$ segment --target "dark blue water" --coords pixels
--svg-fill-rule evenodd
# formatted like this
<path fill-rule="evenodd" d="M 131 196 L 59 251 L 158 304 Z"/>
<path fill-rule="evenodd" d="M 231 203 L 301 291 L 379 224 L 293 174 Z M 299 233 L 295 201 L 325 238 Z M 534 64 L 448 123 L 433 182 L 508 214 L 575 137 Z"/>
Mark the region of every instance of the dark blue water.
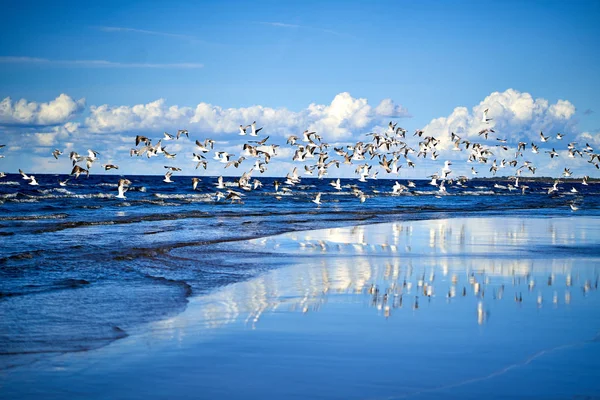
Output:
<path fill-rule="evenodd" d="M 228 187 L 244 193 L 242 204 L 216 199 L 216 178 L 203 177 L 196 191 L 192 190 L 191 177 L 174 176 L 175 183 L 165 183 L 162 176 L 126 176 L 132 183 L 125 199 L 116 199 L 118 176 L 98 175 L 70 180 L 65 188 L 57 183 L 66 176 L 36 175 L 40 186 L 31 186 L 18 175 L 9 175 L 0 181 L 0 309 L 0 367 L 4 368 L 49 354 L 97 348 L 129 334 L 146 322 L 167 318 L 183 311 L 190 296 L 206 293 L 218 287 L 250 278 L 269 268 L 255 255 L 248 259 L 236 246 L 236 241 L 290 231 L 403 220 L 489 215 L 531 216 L 600 215 L 600 184 L 560 183 L 558 193 L 547 195 L 552 183 L 527 182 L 529 189 L 524 193 L 495 188 L 492 181 L 469 181 L 462 187 L 446 184 L 448 194 L 441 194 L 427 181 L 415 181 L 417 187 L 407 193 L 391 195 L 394 180 L 342 180 L 343 191 L 339 193 L 330 185 L 331 179 L 320 180 L 305 178 L 288 193 L 277 197 L 272 178 L 259 178 L 264 186 L 246 193 L 236 187 L 233 178 L 225 178 Z M 354 184 L 369 197 L 363 204 L 351 193 Z M 320 191 L 323 204 L 318 207 L 311 201 Z M 571 211 L 570 202 L 578 205 L 578 211 Z M 216 244 L 220 247 L 218 252 L 210 251 Z M 573 186 L 579 193 L 570 193 Z"/>

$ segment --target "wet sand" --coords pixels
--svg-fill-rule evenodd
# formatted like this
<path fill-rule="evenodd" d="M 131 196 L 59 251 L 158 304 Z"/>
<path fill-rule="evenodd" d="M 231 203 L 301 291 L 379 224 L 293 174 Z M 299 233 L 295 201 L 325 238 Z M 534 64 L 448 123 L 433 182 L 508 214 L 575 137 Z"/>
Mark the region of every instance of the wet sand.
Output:
<path fill-rule="evenodd" d="M 232 284 L 207 295 L 192 298 L 186 311 L 172 318 L 144 326 L 126 337 L 98 350 L 60 355 L 27 365 L 0 371 L 0 398 L 144 398 L 211 398 L 234 399 L 259 398 L 387 399 L 404 398 L 434 399 L 439 398 L 575 398 L 600 395 L 600 301 L 597 288 L 600 271 L 600 218 L 575 216 L 562 218 L 467 218 L 403 222 L 292 233 L 221 246 L 237 247 L 239 258 L 267 265 L 279 265 L 248 281 Z"/>

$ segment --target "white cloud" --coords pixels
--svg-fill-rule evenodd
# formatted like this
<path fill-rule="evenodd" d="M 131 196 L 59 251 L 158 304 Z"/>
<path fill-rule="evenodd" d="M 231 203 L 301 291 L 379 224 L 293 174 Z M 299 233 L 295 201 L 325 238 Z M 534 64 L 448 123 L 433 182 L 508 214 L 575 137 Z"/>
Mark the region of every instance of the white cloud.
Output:
<path fill-rule="evenodd" d="M 99 68 L 140 68 L 163 69 L 195 69 L 202 68 L 205 66 L 200 63 L 129 63 L 104 60 L 55 60 L 40 58 L 30 57 L 0 56 L 0 64 L 38 64 L 51 66 Z"/>
<path fill-rule="evenodd" d="M 470 110 L 465 107 L 458 107 L 448 116 L 432 120 L 424 129 L 427 135 L 431 135 L 441 140 L 443 149 L 449 147 L 451 131 L 464 138 L 474 139 L 479 138 L 478 132 L 485 127 L 493 128 L 496 132 L 495 137 L 505 138 L 510 141 L 524 140 L 529 141 L 538 141 L 540 131 L 553 135 L 559 132 L 574 133 L 575 122 L 572 118 L 575 113 L 575 107 L 569 101 L 559 100 L 550 106 L 548 100 L 541 98 L 534 99 L 529 93 L 509 89 L 503 92 L 494 92 Z M 493 119 L 489 124 L 482 122 L 483 113 L 484 109 L 489 109 L 488 117 Z"/>
<path fill-rule="evenodd" d="M 74 112 L 68 112 L 69 96 L 63 95 L 44 106 L 22 100 L 16 103 L 3 101 L 11 112 L 0 112 L 5 122 L 10 114 L 11 121 L 43 122 L 62 120 L 60 124 L 42 129 L 25 126 L 11 126 L 6 146 L 18 146 L 24 135 L 33 143 L 46 148 L 53 147 L 83 152 L 90 147 L 100 152 L 102 162 L 109 160 L 121 166 L 119 172 L 130 174 L 162 173 L 165 162 L 182 167 L 185 173 L 201 175 L 234 175 L 240 172 L 233 167 L 223 170 L 224 165 L 212 160 L 212 152 L 207 156 L 209 164 L 208 170 L 196 169 L 191 157 L 197 150 L 193 142 L 209 137 L 216 140 L 215 149 L 229 151 L 239 157 L 242 153 L 241 145 L 252 137 L 238 137 L 238 127 L 255 121 L 264 128 L 259 137 L 271 136 L 269 142 L 282 145 L 268 167 L 268 175 L 280 176 L 296 165 L 301 169 L 303 164 L 290 162 L 293 151 L 284 144 L 284 138 L 291 134 L 300 135 L 305 129 L 316 130 L 326 142 L 337 146 L 341 143 L 351 144 L 358 140 L 371 140 L 365 133 L 386 131 L 390 118 L 410 116 L 405 108 L 388 99 L 372 105 L 364 98 L 356 98 L 345 92 L 336 95 L 329 104 L 311 104 L 297 111 L 258 105 L 239 108 L 225 108 L 202 102 L 192 107 L 170 105 L 163 99 L 131 106 L 98 105 L 89 107 L 90 114 L 83 122 L 67 121 Z M 510 89 L 504 92 L 494 92 L 473 107 L 457 107 L 449 115 L 432 119 L 425 128 L 425 133 L 441 140 L 437 148 L 441 155 L 437 161 L 408 156 L 418 167 L 414 169 L 402 168 L 399 176 L 407 178 L 423 177 L 439 171 L 445 160 L 456 161 L 453 166 L 453 176 L 464 175 L 470 176 L 471 165 L 480 172 L 480 176 L 490 176 L 490 164 L 495 157 L 499 161 L 512 159 L 517 141 L 526 141 L 528 145 L 524 159 L 532 160 L 540 174 L 560 176 L 562 162 L 572 163 L 575 174 L 594 174 L 585 158 L 573 160 L 563 152 L 568 142 L 577 141 L 580 148 L 587 142 L 595 148 L 600 148 L 600 134 L 587 132 L 577 135 L 575 128 L 575 107 L 565 99 L 553 102 Z M 134 146 L 135 134 L 149 136 L 155 144 L 165 131 L 174 134 L 179 129 L 189 129 L 190 139 L 184 137 L 177 141 L 162 141 L 169 153 L 177 153 L 177 159 L 167 161 L 161 157 L 129 157 L 129 149 Z M 455 132 L 464 138 L 483 143 L 494 152 L 488 164 L 465 163 L 469 151 L 450 151 L 450 132 Z M 331 177 L 353 176 L 353 166 L 330 170 Z M 476 133 L 483 127 L 492 127 L 497 131 L 486 141 Z M 550 160 L 545 152 L 553 147 L 562 152 L 558 161 Z M 406 140 L 410 147 L 417 149 L 420 138 L 409 134 Z M 508 139 L 508 151 L 495 146 L 497 137 Z M 480 121 L 485 108 L 490 108 L 488 116 L 494 119 L 488 125 Z M 534 156 L 529 149 L 532 141 L 540 145 L 540 154 Z M 552 138 L 545 144 L 539 142 L 539 130 Z M 514 175 L 514 168 L 498 170 L 498 175 Z M 567 135 L 561 142 L 555 138 L 557 131 Z M 245 160 L 244 167 L 250 167 L 254 160 Z M 46 172 L 60 172 L 55 166 Z M 330 159 L 339 158 L 330 151 Z M 380 173 L 380 177 L 394 177 Z M 26 147 L 20 153 L 28 151 Z"/>
<path fill-rule="evenodd" d="M 401 105 L 397 105 L 390 99 L 384 99 L 374 110 L 376 114 L 383 117 L 396 118 L 410 117 L 411 116 L 406 108 Z"/>
<path fill-rule="evenodd" d="M 72 135 L 78 131 L 80 123 L 72 122 L 67 122 L 66 124 L 59 126 L 55 126 L 51 127 L 49 131 L 41 132 L 36 132 L 32 135 L 35 140 L 35 144 L 42 146 L 52 146 L 56 145 L 59 141 L 63 142 L 68 139 Z M 26 133 L 25 136 L 31 136 L 31 133 Z"/>
<path fill-rule="evenodd" d="M 596 151 L 600 150 L 600 132 L 592 133 L 588 132 L 584 132 L 580 134 L 579 134 L 576 139 L 581 147 L 583 146 L 587 143 L 591 145 Z"/>
<path fill-rule="evenodd" d="M 0 124 L 35 125 L 47 126 L 60 124 L 65 122 L 79 114 L 85 108 L 85 99 L 76 100 L 65 94 L 61 94 L 56 99 L 45 103 L 29 102 L 23 98 L 15 102 L 9 97 L 4 98 L 0 103 Z"/>
<path fill-rule="evenodd" d="M 56 134 L 54 133 L 35 133 L 35 136 L 39 145 L 46 146 L 52 146 L 55 142 Z"/>
<path fill-rule="evenodd" d="M 167 105 L 163 98 L 150 103 L 131 106 L 116 106 L 104 105 L 90 107 L 90 115 L 85 122 L 90 132 L 150 131 L 156 133 L 165 130 L 171 132 L 181 129 L 195 130 L 204 133 L 237 135 L 239 124 L 245 125 L 255 121 L 272 135 L 285 135 L 302 133 L 305 129 L 315 130 L 329 140 L 333 141 L 350 137 L 373 124 L 382 122 L 383 118 L 387 118 L 391 115 L 398 117 L 408 116 L 406 109 L 390 100 L 384 100 L 374 110 L 368 103 L 367 99 L 352 97 L 348 92 L 337 94 L 329 105 L 311 104 L 305 109 L 296 112 L 283 108 L 271 108 L 258 105 L 244 108 L 224 108 L 206 103 L 200 103 L 194 108 Z"/>

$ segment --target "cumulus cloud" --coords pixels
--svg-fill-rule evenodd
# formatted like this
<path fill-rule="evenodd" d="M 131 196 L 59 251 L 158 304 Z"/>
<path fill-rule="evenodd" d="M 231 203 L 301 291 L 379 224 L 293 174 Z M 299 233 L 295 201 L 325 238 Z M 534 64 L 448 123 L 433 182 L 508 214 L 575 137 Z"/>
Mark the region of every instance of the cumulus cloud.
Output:
<path fill-rule="evenodd" d="M 85 106 L 85 99 L 76 100 L 65 94 L 61 94 L 55 99 L 49 102 L 42 103 L 34 102 L 29 102 L 25 99 L 14 101 L 9 97 L 4 98 L 0 103 L 0 124 L 5 125 L 32 125 L 47 126 L 61 124 L 71 119 L 81 112 Z"/>
<path fill-rule="evenodd" d="M 450 144 L 450 136 L 452 131 L 463 138 L 476 139 L 480 130 L 487 127 L 494 128 L 497 137 L 501 137 L 513 142 L 520 140 L 533 141 L 537 140 L 541 131 L 552 134 L 559 132 L 573 133 L 576 121 L 574 120 L 575 108 L 573 104 L 566 100 L 559 100 L 553 104 L 549 104 L 548 100 L 541 98 L 534 99 L 529 93 L 509 89 L 503 92 L 494 92 L 470 110 L 465 107 L 458 107 L 448 116 L 432 120 L 424 129 L 426 134 L 434 136 L 442 140 L 442 144 L 446 147 Z M 488 117 L 493 119 L 488 123 L 482 122 L 483 113 L 485 109 L 489 109 Z"/>
<path fill-rule="evenodd" d="M 147 131 L 158 132 L 162 130 L 171 131 L 178 129 L 188 129 L 206 133 L 229 134 L 237 134 L 239 125 L 245 125 L 255 121 L 261 126 L 267 127 L 270 134 L 283 135 L 302 132 L 306 129 L 314 130 L 331 140 L 348 138 L 374 124 L 381 122 L 383 118 L 409 116 L 407 110 L 389 99 L 384 100 L 375 108 L 368 104 L 367 99 L 352 97 L 348 92 L 337 94 L 330 104 L 311 104 L 301 111 L 291 111 L 285 108 L 274 108 L 257 105 L 243 108 L 224 108 L 203 102 L 194 107 L 168 106 L 163 98 L 150 103 L 131 106 L 117 106 L 103 105 L 90 107 L 90 116 L 84 121 L 89 131 L 97 133 L 108 132 Z"/>
<path fill-rule="evenodd" d="M 175 133 L 177 129 L 189 129 L 191 137 L 174 142 L 162 141 L 169 152 L 178 154 L 174 163 L 181 166 L 187 174 L 207 175 L 239 173 L 232 167 L 223 171 L 223 164 L 209 160 L 209 170 L 196 169 L 191 156 L 196 149 L 193 140 L 210 137 L 216 140 L 215 148 L 236 154 L 236 158 L 241 155 L 241 144 L 251 138 L 238 136 L 238 127 L 257 121 L 257 125 L 265 129 L 260 133 L 271 136 L 270 143 L 282 144 L 269 166 L 268 175 L 282 176 L 291 168 L 302 164 L 290 162 L 292 151 L 283 144 L 285 136 L 299 134 L 306 129 L 317 131 L 329 144 L 351 144 L 360 139 L 369 140 L 365 133 L 386 131 L 390 119 L 411 116 L 406 109 L 389 98 L 373 103 L 345 92 L 337 94 L 328 104 L 313 103 L 297 111 L 258 105 L 236 108 L 226 108 L 203 102 L 191 107 L 169 104 L 163 99 L 131 106 L 100 105 L 89 107 L 89 114 L 85 120 L 69 120 L 81 112 L 78 103 L 64 94 L 52 102 L 40 104 L 33 102 L 4 100 L 0 109 L 0 121 L 11 124 L 5 129 L 7 146 L 19 146 L 25 135 L 28 143 L 35 143 L 50 158 L 49 147 L 81 152 L 90 147 L 101 152 L 103 162 L 110 161 L 120 165 L 126 173 L 155 173 L 162 170 L 163 158 L 129 157 L 135 134 L 147 135 L 156 143 L 164 131 Z M 595 148 L 600 148 L 600 134 L 596 131 L 580 133 L 575 131 L 576 117 L 575 107 L 567 100 L 552 102 L 512 89 L 501 92 L 494 92 L 475 105 L 456 107 L 449 115 L 431 119 L 424 128 L 426 134 L 442 141 L 436 148 L 440 154 L 438 161 L 410 156 L 411 160 L 420 165 L 417 169 L 402 168 L 400 176 L 406 178 L 420 177 L 438 172 L 444 160 L 456 160 L 453 169 L 455 175 L 470 175 L 471 164 L 464 163 L 469 151 L 451 151 L 450 133 L 454 132 L 465 139 L 487 143 L 499 161 L 513 157 L 517 141 L 536 142 L 540 147 L 540 155 L 530 158 L 539 169 L 539 173 L 558 176 L 561 172 L 559 161 L 568 159 L 564 149 L 567 142 L 576 141 L 581 147 L 587 142 Z M 586 159 L 569 159 L 578 175 L 590 169 Z M 487 142 L 477 134 L 483 127 L 493 127 L 496 131 Z M 545 151 L 553 147 L 562 152 L 558 160 L 548 160 Z M 337 176 L 353 176 L 353 168 L 331 170 Z M 509 151 L 496 146 L 496 138 L 507 138 Z M 407 135 L 408 146 L 418 148 L 419 137 Z M 539 143 L 539 131 L 554 138 L 546 144 Z M 481 176 L 488 175 L 489 165 L 477 165 Z M 482 121 L 484 109 L 489 109 L 488 117 L 493 118 L 488 125 Z M 568 134 L 562 142 L 554 139 L 557 132 Z M 41 123 L 47 124 L 58 121 L 62 122 L 40 128 Z M 510 174 L 509 170 L 502 170 L 502 174 Z"/>
<path fill-rule="evenodd" d="M 407 109 L 401 105 L 396 105 L 392 99 L 383 99 L 380 103 L 374 110 L 376 114 L 383 117 L 394 118 L 398 118 L 411 117 Z"/>
<path fill-rule="evenodd" d="M 584 132 L 580 134 L 577 136 L 577 140 L 580 145 L 583 145 L 587 143 L 591 145 L 594 149 L 598 148 L 600 151 L 600 131 L 598 131 L 594 133 L 588 132 Z"/>
<path fill-rule="evenodd" d="M 60 126 L 56 126 L 52 127 L 47 131 L 41 132 L 34 132 L 32 136 L 35 140 L 35 143 L 40 146 L 52 146 L 56 145 L 59 141 L 63 142 L 68 139 L 72 135 L 77 132 L 80 126 L 80 123 L 74 122 L 68 122 L 65 124 Z M 27 134 L 25 135 L 29 136 L 32 134 Z"/>
<path fill-rule="evenodd" d="M 112 106 L 108 105 L 94 106 L 90 106 L 90 115 L 85 121 L 86 125 L 91 132 L 114 132 L 142 130 L 155 130 L 166 129 L 175 125 L 183 123 L 189 116 L 191 109 L 187 108 L 180 108 L 176 106 L 171 107 L 167 107 L 164 99 L 160 99 L 144 105 L 126 106 Z"/>

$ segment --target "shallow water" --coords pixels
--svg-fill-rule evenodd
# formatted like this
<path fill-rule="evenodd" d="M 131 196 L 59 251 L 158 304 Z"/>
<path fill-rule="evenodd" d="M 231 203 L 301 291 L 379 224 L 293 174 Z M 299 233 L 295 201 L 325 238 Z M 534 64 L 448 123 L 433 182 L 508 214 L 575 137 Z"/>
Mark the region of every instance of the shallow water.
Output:
<path fill-rule="evenodd" d="M 281 257 L 274 262 L 241 259 L 235 254 L 239 241 L 292 231 L 382 222 L 483 215 L 568 216 L 574 214 L 567 204 L 574 202 L 581 206 L 575 215 L 600 216 L 600 184 L 562 183 L 560 195 L 547 196 L 548 183 L 530 183 L 527 195 L 494 188 L 494 182 L 469 181 L 464 188 L 448 185 L 448 195 L 441 196 L 427 181 L 416 181 L 416 189 L 407 194 L 391 195 L 392 180 L 374 180 L 363 183 L 350 179 L 342 180 L 343 192 L 339 193 L 329 185 L 330 180 L 304 179 L 290 194 L 275 198 L 272 178 L 262 178 L 264 187 L 245 195 L 243 205 L 214 200 L 216 178 L 204 177 L 197 191 L 192 191 L 190 177 L 177 177 L 174 184 L 165 184 L 159 176 L 129 176 L 132 184 L 125 200 L 115 199 L 117 176 L 101 175 L 71 179 L 65 188 L 56 183 L 66 176 L 38 175 L 39 186 L 30 186 L 16 174 L 0 179 L 0 232 L 4 246 L 0 246 L 0 314 L 4 317 L 0 327 L 0 369 L 64 351 L 79 351 L 103 346 L 150 322 L 172 317 L 185 309 L 191 296 L 202 295 L 229 284 L 249 279 L 284 262 Z M 351 185 L 357 185 L 370 196 L 363 205 L 349 193 Z M 310 201 L 319 192 L 323 193 L 320 208 Z M 579 194 L 568 193 L 572 186 L 579 188 Z M 235 187 L 233 180 L 225 178 L 228 187 Z"/>
<path fill-rule="evenodd" d="M 93 352 L 66 354 L 4 371 L 0 378 L 1 391 L 9 397 L 80 398 L 330 398 L 375 399 L 416 398 L 582 398 L 600 396 L 600 321 L 598 287 L 600 271 L 600 217 L 569 217 L 547 218 L 465 218 L 413 221 L 292 233 L 231 244 L 217 243 L 202 247 L 183 247 L 172 250 L 171 257 L 190 256 L 203 249 L 210 254 L 224 254 L 223 269 L 257 265 L 262 271 L 256 276 L 189 299 L 187 311 L 131 331 L 131 335 Z"/>

